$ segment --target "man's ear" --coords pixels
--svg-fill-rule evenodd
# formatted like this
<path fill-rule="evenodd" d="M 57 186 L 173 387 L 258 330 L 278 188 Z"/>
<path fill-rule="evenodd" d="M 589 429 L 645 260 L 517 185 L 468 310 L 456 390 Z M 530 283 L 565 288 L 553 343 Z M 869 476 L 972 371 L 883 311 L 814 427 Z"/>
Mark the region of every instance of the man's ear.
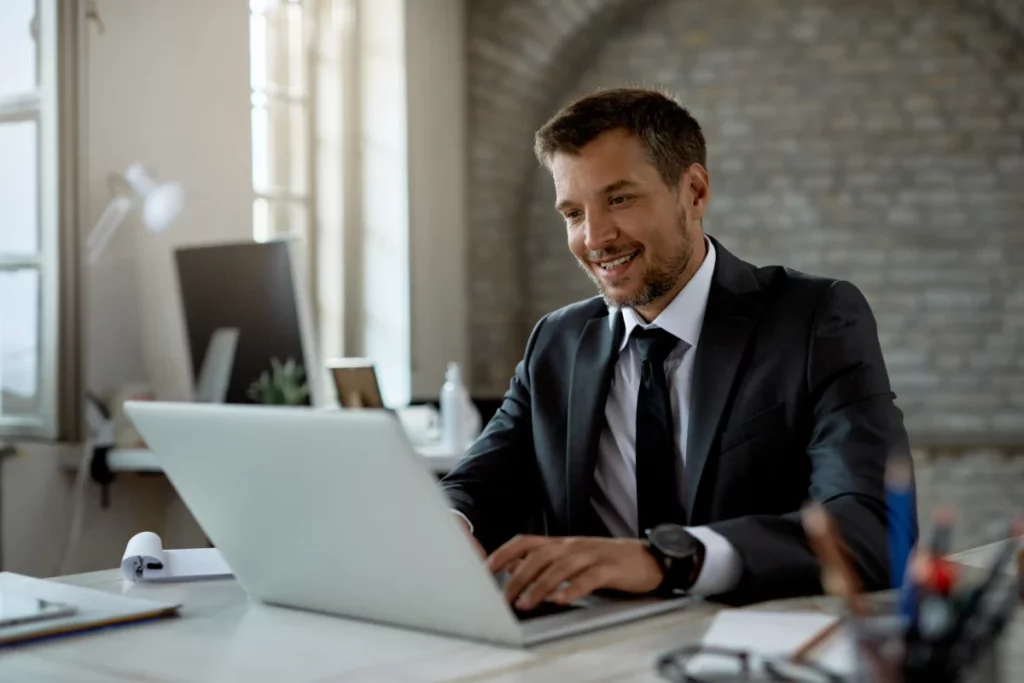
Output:
<path fill-rule="evenodd" d="M 694 219 L 699 220 L 703 217 L 710 199 L 710 180 L 706 169 L 699 163 L 695 162 L 689 166 L 680 178 L 681 186 L 681 195 L 685 200 L 687 212 L 691 214 Z"/>

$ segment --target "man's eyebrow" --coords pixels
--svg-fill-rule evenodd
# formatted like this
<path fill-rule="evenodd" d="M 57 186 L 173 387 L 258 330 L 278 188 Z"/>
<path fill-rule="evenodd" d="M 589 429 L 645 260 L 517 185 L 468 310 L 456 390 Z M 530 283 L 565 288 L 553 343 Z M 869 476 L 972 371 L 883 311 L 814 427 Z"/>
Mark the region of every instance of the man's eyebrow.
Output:
<path fill-rule="evenodd" d="M 625 179 L 621 179 L 605 186 L 599 190 L 598 194 L 605 195 L 624 189 L 636 186 L 635 182 Z M 555 211 L 562 212 L 567 208 L 575 203 L 569 200 L 561 200 L 555 204 Z"/>
<path fill-rule="evenodd" d="M 570 200 L 564 199 L 557 202 L 555 206 L 555 210 L 560 213 L 561 213 L 567 208 L 575 204 L 575 203 Z"/>
<path fill-rule="evenodd" d="M 635 186 L 633 181 L 622 179 L 605 186 L 599 192 L 599 194 L 608 194 Z"/>

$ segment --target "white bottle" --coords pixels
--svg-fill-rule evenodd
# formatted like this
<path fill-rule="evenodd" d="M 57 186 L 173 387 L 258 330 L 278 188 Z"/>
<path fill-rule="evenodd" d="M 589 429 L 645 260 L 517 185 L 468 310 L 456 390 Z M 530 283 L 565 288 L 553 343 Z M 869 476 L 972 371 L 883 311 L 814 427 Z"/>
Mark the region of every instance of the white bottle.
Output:
<path fill-rule="evenodd" d="M 468 388 L 463 384 L 465 412 L 464 416 L 465 442 L 467 448 L 478 438 L 482 431 L 482 417 L 471 397 Z"/>
<path fill-rule="evenodd" d="M 442 442 L 449 454 L 461 456 L 466 446 L 466 406 L 465 401 L 466 391 L 462 384 L 458 363 L 449 363 L 446 373 L 446 378 L 440 394 L 441 431 Z"/>

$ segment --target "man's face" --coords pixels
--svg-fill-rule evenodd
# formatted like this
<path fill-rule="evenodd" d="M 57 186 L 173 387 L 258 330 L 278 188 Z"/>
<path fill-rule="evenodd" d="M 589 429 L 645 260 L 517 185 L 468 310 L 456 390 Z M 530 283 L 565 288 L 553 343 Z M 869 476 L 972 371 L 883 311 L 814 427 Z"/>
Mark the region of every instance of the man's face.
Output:
<path fill-rule="evenodd" d="M 704 210 L 704 200 L 695 202 L 690 171 L 684 174 L 677 187 L 669 187 L 645 155 L 641 140 L 626 131 L 614 130 L 602 134 L 586 145 L 577 156 L 558 152 L 551 163 L 556 192 L 556 207 L 565 219 L 569 247 L 609 304 L 640 309 L 651 306 L 667 295 L 677 293 L 682 286 L 681 279 L 689 271 L 697 235 L 690 224 L 698 222 Z M 703 173 L 698 164 L 694 166 L 699 176 Z"/>

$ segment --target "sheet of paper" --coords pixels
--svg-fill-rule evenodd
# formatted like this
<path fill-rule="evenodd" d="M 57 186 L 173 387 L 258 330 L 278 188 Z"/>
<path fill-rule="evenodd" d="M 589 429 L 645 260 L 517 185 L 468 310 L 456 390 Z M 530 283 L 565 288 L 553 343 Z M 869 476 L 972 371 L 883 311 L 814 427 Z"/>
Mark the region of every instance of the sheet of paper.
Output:
<path fill-rule="evenodd" d="M 702 646 L 744 651 L 753 655 L 756 660 L 766 657 L 774 658 L 791 656 L 818 633 L 834 624 L 838 616 L 812 612 L 763 612 L 748 610 L 725 610 L 718 613 L 702 640 Z M 852 653 L 841 630 L 812 652 L 810 658 L 838 673 L 853 671 Z M 726 658 L 701 655 L 692 660 L 687 668 L 692 675 L 721 674 L 736 670 Z M 755 671 L 760 670 L 760 661 L 753 661 Z"/>
<path fill-rule="evenodd" d="M 146 570 L 144 581 L 159 582 L 210 579 L 232 577 L 232 572 L 218 550 L 214 548 L 197 548 L 195 549 L 165 550 L 164 555 L 165 561 L 163 570 Z"/>
<path fill-rule="evenodd" d="M 163 550 L 161 539 L 153 532 L 142 532 L 130 538 L 122 562 L 122 573 L 125 579 L 130 581 L 163 582 L 223 578 L 232 576 L 232 572 L 218 550 L 214 548 Z"/>

